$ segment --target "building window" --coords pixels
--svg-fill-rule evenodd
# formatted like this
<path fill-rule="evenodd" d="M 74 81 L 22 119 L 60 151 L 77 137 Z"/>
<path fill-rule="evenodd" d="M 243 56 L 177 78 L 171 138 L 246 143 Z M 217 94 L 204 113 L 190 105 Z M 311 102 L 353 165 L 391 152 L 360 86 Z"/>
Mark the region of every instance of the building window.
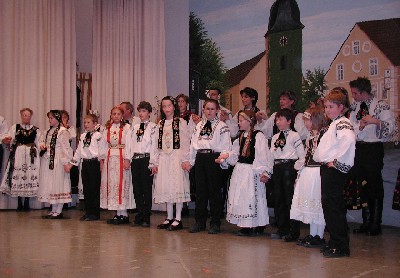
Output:
<path fill-rule="evenodd" d="M 385 88 L 385 83 L 383 82 L 381 82 L 381 90 L 382 100 L 387 100 L 388 98 L 388 94 L 389 90 Z"/>
<path fill-rule="evenodd" d="M 358 55 L 360 52 L 360 41 L 353 41 L 352 44 L 352 54 L 354 55 Z"/>
<path fill-rule="evenodd" d="M 372 85 L 371 83 L 371 94 L 375 95 L 373 96 L 377 98 L 378 98 L 378 85 L 377 83 L 373 83 Z"/>
<path fill-rule="evenodd" d="M 378 73 L 378 59 L 376 58 L 370 58 L 369 61 L 369 65 L 370 73 L 371 77 L 373 75 L 377 75 Z"/>
<path fill-rule="evenodd" d="M 281 70 L 285 70 L 287 66 L 287 59 L 285 55 L 283 55 L 282 57 L 281 55 L 280 62 L 280 68 Z"/>
<path fill-rule="evenodd" d="M 338 64 L 336 68 L 336 74 L 337 80 L 344 80 L 344 65 L 342 64 Z"/>

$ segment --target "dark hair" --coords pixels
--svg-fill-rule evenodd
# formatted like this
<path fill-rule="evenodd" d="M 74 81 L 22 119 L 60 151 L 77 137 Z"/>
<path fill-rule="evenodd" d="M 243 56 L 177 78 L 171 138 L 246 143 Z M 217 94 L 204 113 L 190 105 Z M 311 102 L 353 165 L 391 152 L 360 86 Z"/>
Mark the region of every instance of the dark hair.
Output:
<path fill-rule="evenodd" d="M 214 99 L 206 98 L 208 99 L 205 99 L 203 104 L 203 108 L 205 108 L 206 104 L 212 102 L 210 103 L 214 103 L 216 106 L 217 110 L 220 109 L 220 106 L 218 101 Z"/>
<path fill-rule="evenodd" d="M 94 122 L 92 123 L 98 123 L 98 117 L 96 115 L 92 114 L 88 114 L 83 118 L 86 119 L 90 119 Z"/>
<path fill-rule="evenodd" d="M 125 109 L 129 109 L 131 112 L 132 114 L 134 110 L 134 108 L 133 104 L 127 101 L 123 102 L 121 102 L 120 105 L 124 104 L 125 105 Z"/>
<path fill-rule="evenodd" d="M 293 111 L 287 108 L 284 108 L 282 109 L 278 111 L 277 110 L 276 117 L 285 117 L 287 121 L 293 121 L 293 115 L 294 115 Z"/>
<path fill-rule="evenodd" d="M 168 100 L 172 102 L 174 109 L 174 114 L 173 116 L 174 118 L 178 117 L 179 119 L 179 107 L 178 109 L 176 99 L 171 96 L 166 96 L 161 100 L 160 107 L 160 111 L 161 119 L 166 119 L 166 116 L 164 112 L 163 111 L 162 107 L 162 103 L 164 100 Z"/>
<path fill-rule="evenodd" d="M 145 101 L 141 101 L 137 107 L 137 111 L 141 110 L 139 109 L 144 109 L 151 113 L 152 111 L 152 107 L 150 103 Z"/>
<path fill-rule="evenodd" d="M 296 93 L 292 91 L 288 90 L 285 90 L 280 93 L 279 97 L 285 96 L 289 99 L 294 101 L 293 106 L 295 105 L 297 100 Z"/>
<path fill-rule="evenodd" d="M 349 82 L 350 87 L 352 88 L 356 88 L 360 93 L 365 92 L 369 94 L 369 95 L 373 95 L 371 93 L 371 83 L 369 79 L 365 77 L 359 77 L 355 80 L 353 80 Z"/>
<path fill-rule="evenodd" d="M 208 89 L 208 91 L 212 90 L 216 90 L 220 96 L 222 92 L 220 88 L 216 87 L 212 87 Z"/>
<path fill-rule="evenodd" d="M 254 98 L 254 100 L 252 102 L 253 106 L 255 107 L 258 100 L 258 92 L 254 89 L 250 87 L 246 87 L 240 91 L 240 95 L 242 95 L 244 93 L 250 97 L 250 98 Z"/>
<path fill-rule="evenodd" d="M 179 98 L 183 98 L 186 103 L 189 103 L 189 97 L 186 95 L 182 93 L 183 94 L 179 94 L 176 98 L 177 102 Z"/>

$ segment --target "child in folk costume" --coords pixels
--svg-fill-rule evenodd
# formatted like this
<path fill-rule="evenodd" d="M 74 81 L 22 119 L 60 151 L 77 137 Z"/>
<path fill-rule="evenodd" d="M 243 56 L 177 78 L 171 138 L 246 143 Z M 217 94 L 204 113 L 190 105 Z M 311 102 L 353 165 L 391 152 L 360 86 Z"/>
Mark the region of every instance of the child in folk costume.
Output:
<path fill-rule="evenodd" d="M 105 137 L 108 144 L 108 148 L 102 171 L 100 193 L 100 207 L 109 210 L 116 210 L 115 216 L 111 219 L 107 220 L 107 224 L 113 224 L 117 225 L 122 224 L 129 224 L 128 209 L 132 209 L 135 208 L 131 178 L 130 163 L 130 154 L 126 145 L 131 135 L 130 125 L 123 122 L 122 118 L 124 111 L 120 106 L 112 107 L 110 119 L 106 124 L 106 128 L 103 133 L 104 138 Z"/>
<path fill-rule="evenodd" d="M 183 119 L 179 118 L 179 112 L 176 101 L 173 97 L 167 96 L 161 100 L 161 119 L 156 129 L 155 136 L 153 136 L 152 149 L 150 156 L 150 168 L 155 176 L 154 181 L 154 189 L 153 196 L 155 203 L 167 203 L 167 217 L 163 223 L 157 226 L 160 229 L 167 229 L 171 231 L 182 229 L 181 213 L 183 206 L 183 202 L 190 202 L 189 175 L 190 166 L 189 161 L 189 143 L 190 137 L 187 122 Z M 173 213 L 173 204 L 176 203 L 176 215 L 174 220 Z"/>
<path fill-rule="evenodd" d="M 0 187 L 0 191 L 6 193 L 12 197 L 18 197 L 18 211 L 24 210 L 26 211 L 30 209 L 29 202 L 29 197 L 36 197 L 39 186 L 39 178 L 40 162 L 38 148 L 39 148 L 40 130 L 35 126 L 31 125 L 31 118 L 33 114 L 32 110 L 28 108 L 24 108 L 20 110 L 21 120 L 21 124 L 13 125 L 7 135 L 7 142 L 11 142 L 9 159 L 4 177 Z M 22 202 L 22 197 L 25 197 L 24 202 Z"/>
<path fill-rule="evenodd" d="M 321 249 L 325 257 L 341 257 L 350 255 L 348 230 L 343 193 L 343 188 L 346 181 L 348 171 L 354 164 L 356 135 L 352 126 L 349 120 L 344 115 L 349 108 L 348 92 L 343 88 L 335 88 L 324 98 L 325 112 L 326 116 L 332 121 L 328 129 L 321 138 L 313 157 L 314 160 L 323 164 L 320 169 L 321 177 L 321 194 L 324 217 L 326 222 L 326 226 L 330 234 L 330 239 L 329 244 Z"/>
<path fill-rule="evenodd" d="M 304 238 L 298 241 L 298 244 L 306 247 L 320 247 L 325 244 L 325 240 L 323 238 L 325 226 L 325 221 L 322 208 L 321 197 L 321 192 L 320 163 L 314 161 L 312 157 L 319 143 L 322 136 L 326 130 L 325 126 L 326 122 L 323 109 L 319 107 L 307 109 L 303 115 L 304 125 L 309 131 L 306 142 L 306 157 L 304 166 L 299 172 L 295 187 L 290 214 L 290 218 L 298 220 L 304 223 L 310 224 L 310 234 Z"/>
<path fill-rule="evenodd" d="M 135 226 L 150 227 L 150 218 L 152 203 L 152 193 L 153 177 L 149 167 L 150 153 L 152 145 L 152 139 L 155 135 L 156 128 L 156 124 L 150 121 L 150 116 L 152 111 L 152 107 L 150 103 L 142 100 L 137 107 L 139 117 L 141 121 L 139 124 L 135 124 L 131 133 L 131 137 L 128 141 L 129 143 L 130 157 L 132 158 L 131 167 L 132 181 L 134 196 L 138 213 L 136 215 L 133 225 Z"/>
<path fill-rule="evenodd" d="M 278 232 L 271 234 L 271 239 L 279 239 L 283 238 L 286 242 L 292 242 L 297 240 L 300 235 L 300 222 L 290 218 L 290 211 L 294 190 L 295 181 L 297 176 L 297 172 L 304 163 L 305 157 L 305 151 L 299 134 L 291 129 L 291 123 L 293 119 L 293 113 L 290 109 L 284 108 L 277 112 L 275 117 L 276 123 L 279 133 L 273 136 L 271 142 L 271 152 L 274 162 L 272 179 L 274 183 L 274 190 L 275 216 L 277 220 Z"/>
<path fill-rule="evenodd" d="M 207 206 L 209 202 L 211 218 L 208 234 L 216 234 L 220 232 L 220 220 L 223 204 L 221 190 L 224 180 L 224 171 L 215 161 L 219 156 L 221 152 L 229 152 L 231 149 L 231 142 L 229 129 L 227 125 L 216 116 L 219 109 L 219 104 L 217 100 L 210 99 L 206 99 L 203 106 L 204 113 L 205 117 L 197 125 L 191 139 L 190 154 L 190 163 L 195 169 L 196 191 L 196 203 L 195 214 L 196 224 L 190 230 L 191 233 L 196 233 L 206 229 L 206 223 L 208 215 Z"/>
<path fill-rule="evenodd" d="M 81 134 L 79 143 L 73 158 L 69 165 L 70 170 L 74 166 L 78 166 L 82 160 L 81 174 L 85 199 L 85 214 L 81 217 L 80 221 L 92 221 L 100 219 L 100 195 L 101 173 L 101 165 L 100 161 L 104 160 L 108 149 L 108 145 L 105 139 L 101 133 L 95 130 L 96 125 L 98 121 L 97 116 L 90 114 L 84 117 L 84 123 L 85 133 Z"/>
<path fill-rule="evenodd" d="M 41 152 L 41 160 L 38 199 L 41 202 L 46 202 L 52 204 L 52 209 L 50 213 L 43 218 L 52 219 L 60 219 L 64 217 L 62 211 L 64 203 L 68 203 L 71 202 L 71 188 L 68 163 L 72 158 L 72 149 L 70 146 L 69 141 L 70 135 L 66 128 L 61 125 L 62 121 L 60 110 L 51 110 L 46 114 L 49 119 L 50 127 L 42 137 L 40 146 Z"/>
<path fill-rule="evenodd" d="M 273 165 L 273 161 L 268 146 L 268 142 L 262 132 L 253 129 L 256 123 L 256 116 L 254 112 L 250 110 L 243 110 L 238 113 L 239 128 L 242 132 L 239 137 L 234 141 L 231 152 L 221 154 L 216 161 L 218 163 L 236 165 L 233 171 L 228 194 L 227 215 L 226 219 L 230 223 L 235 224 L 242 228 L 238 233 L 239 236 L 248 236 L 260 234 L 269 222 L 268 211 L 266 197 L 265 182 L 271 177 Z"/>

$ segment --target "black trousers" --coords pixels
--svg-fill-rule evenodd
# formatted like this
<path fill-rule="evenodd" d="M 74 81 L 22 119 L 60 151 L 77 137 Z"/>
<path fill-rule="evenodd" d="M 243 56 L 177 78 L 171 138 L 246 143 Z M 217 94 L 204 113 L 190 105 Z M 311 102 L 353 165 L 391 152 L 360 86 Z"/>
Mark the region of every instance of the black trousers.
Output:
<path fill-rule="evenodd" d="M 382 175 L 384 152 L 383 143 L 379 142 L 377 143 L 356 143 L 355 159 L 354 164 L 353 171 L 353 180 L 357 181 L 361 185 L 363 181 L 367 182 L 366 186 L 362 186 L 362 195 L 366 200 L 361 201 L 368 201 L 372 199 L 383 199 L 384 195 L 384 191 Z"/>
<path fill-rule="evenodd" d="M 86 214 L 92 215 L 100 218 L 100 187 L 101 181 L 100 162 L 96 159 L 92 160 L 83 160 L 82 165 L 81 173 L 83 186 L 84 200 Z"/>
<path fill-rule="evenodd" d="M 150 218 L 152 203 L 152 194 L 153 176 L 151 176 L 151 172 L 148 168 L 150 158 L 146 158 L 132 159 L 131 166 L 132 179 L 133 191 L 137 209 L 139 211 L 135 217 L 135 221 L 139 222 L 144 221 L 148 223 L 150 222 Z"/>
<path fill-rule="evenodd" d="M 278 229 L 278 233 L 281 235 L 286 235 L 290 234 L 297 238 L 300 234 L 300 222 L 296 220 L 290 220 L 290 212 L 294 191 L 294 187 L 297 176 L 297 172 L 294 168 L 294 162 L 281 163 L 283 164 L 274 165 L 272 178 L 274 186 L 274 208 Z"/>
<path fill-rule="evenodd" d="M 321 173 L 321 196 L 323 211 L 326 223 L 326 226 L 330 234 L 330 244 L 332 248 L 349 249 L 349 239 L 347 231 L 347 226 L 346 211 L 343 194 L 343 188 L 346 181 L 347 175 L 334 168 L 329 168 L 326 166 L 321 166 L 320 175 Z"/>
<path fill-rule="evenodd" d="M 220 218 L 223 207 L 223 203 L 221 191 L 225 175 L 225 170 L 221 169 L 220 165 L 215 162 L 220 153 L 211 153 L 209 154 L 197 153 L 195 165 L 196 195 L 195 219 L 197 224 L 205 225 L 207 220 L 208 215 L 207 206 L 209 201 L 210 207 L 211 220 L 210 225 L 215 225 L 220 226 L 221 223 Z"/>

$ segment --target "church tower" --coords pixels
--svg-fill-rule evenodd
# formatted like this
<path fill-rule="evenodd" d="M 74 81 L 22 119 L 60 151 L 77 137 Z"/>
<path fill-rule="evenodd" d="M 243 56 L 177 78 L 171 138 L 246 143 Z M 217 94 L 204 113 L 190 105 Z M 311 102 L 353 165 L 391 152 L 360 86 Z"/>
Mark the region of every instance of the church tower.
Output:
<path fill-rule="evenodd" d="M 279 110 L 279 94 L 285 90 L 295 91 L 299 99 L 300 96 L 302 84 L 302 30 L 304 26 L 300 21 L 300 11 L 296 0 L 276 0 L 270 10 L 270 15 L 267 33 L 265 35 L 266 48 L 267 68 L 266 72 L 267 76 L 266 92 L 269 97 L 268 106 L 272 112 Z"/>

